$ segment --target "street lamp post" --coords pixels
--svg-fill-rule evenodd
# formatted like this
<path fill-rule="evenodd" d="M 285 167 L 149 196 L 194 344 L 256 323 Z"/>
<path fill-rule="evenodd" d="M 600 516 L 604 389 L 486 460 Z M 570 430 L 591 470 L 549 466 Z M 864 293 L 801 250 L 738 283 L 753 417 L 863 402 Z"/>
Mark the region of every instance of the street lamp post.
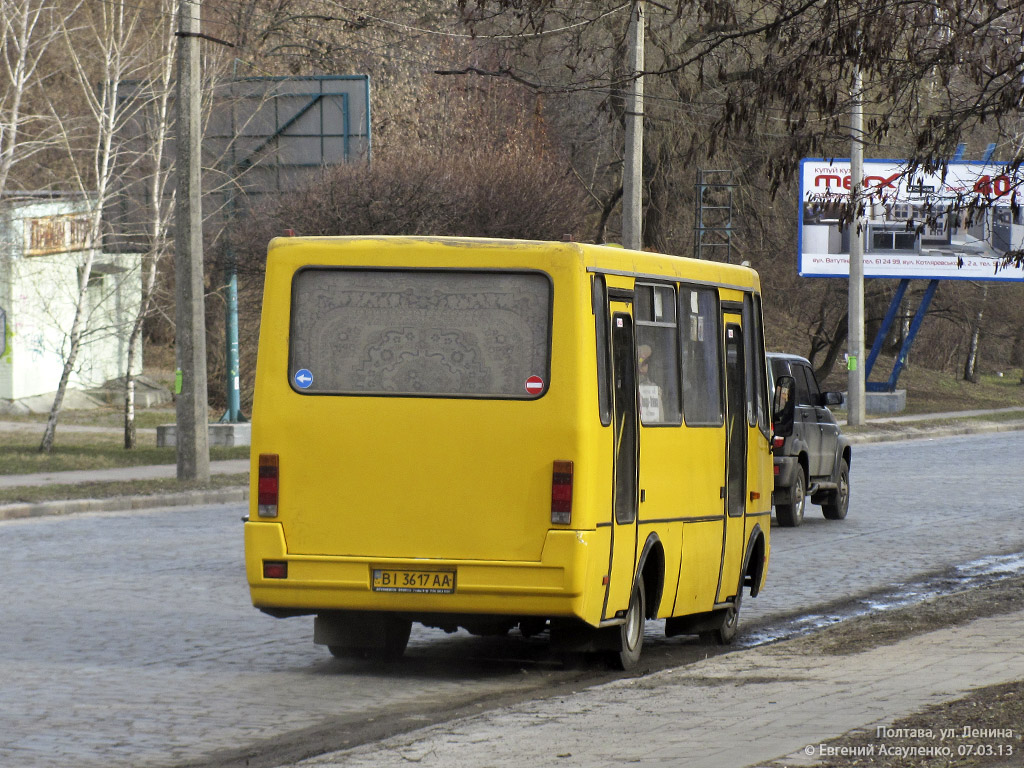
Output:
<path fill-rule="evenodd" d="M 847 421 L 849 425 L 861 425 L 865 422 L 864 327 L 864 276 L 862 219 L 860 213 L 863 196 L 863 109 L 862 101 L 863 81 L 859 65 L 855 71 L 851 110 L 851 179 L 850 200 L 851 212 L 849 220 L 850 250 L 848 312 L 848 388 Z"/>
<path fill-rule="evenodd" d="M 625 146 L 623 176 L 622 217 L 622 238 L 624 247 L 638 250 L 642 249 L 642 175 L 644 104 L 643 82 L 645 18 L 642 0 L 636 0 L 631 11 L 630 30 L 630 53 L 627 71 L 630 78 L 625 103 Z"/>

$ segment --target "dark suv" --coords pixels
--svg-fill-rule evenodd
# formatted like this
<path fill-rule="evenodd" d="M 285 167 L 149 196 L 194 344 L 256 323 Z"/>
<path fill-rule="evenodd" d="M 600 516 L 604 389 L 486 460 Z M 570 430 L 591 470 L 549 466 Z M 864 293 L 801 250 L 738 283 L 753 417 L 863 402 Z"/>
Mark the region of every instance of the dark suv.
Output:
<path fill-rule="evenodd" d="M 837 392 L 821 392 L 808 360 L 793 354 L 767 353 L 772 392 L 777 378 L 787 374 L 795 380 L 796 403 L 792 436 L 775 438 L 773 446 L 775 480 L 772 498 L 778 523 L 783 526 L 799 526 L 803 520 L 807 495 L 814 504 L 821 505 L 825 519 L 838 520 L 846 518 L 849 502 L 849 476 L 851 461 L 851 445 L 841 433 L 837 421 L 827 406 L 842 404 L 842 394 Z"/>

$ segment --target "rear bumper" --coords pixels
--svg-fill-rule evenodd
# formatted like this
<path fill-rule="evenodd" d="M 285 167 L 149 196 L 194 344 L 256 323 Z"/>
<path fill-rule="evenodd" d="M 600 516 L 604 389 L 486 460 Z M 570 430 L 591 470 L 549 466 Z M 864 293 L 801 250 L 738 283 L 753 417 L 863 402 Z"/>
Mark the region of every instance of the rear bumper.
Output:
<path fill-rule="evenodd" d="M 795 475 L 799 468 L 798 458 L 794 456 L 775 456 L 773 460 L 774 466 L 774 489 L 772 495 L 772 504 L 782 503 L 787 504 L 792 503 L 792 487 Z"/>
<path fill-rule="evenodd" d="M 269 612 L 317 612 L 333 610 L 389 611 L 419 614 L 423 613 L 563 617 L 575 617 L 596 625 L 599 621 L 603 589 L 602 580 L 608 566 L 607 546 L 600 547 L 607 528 L 596 531 L 549 530 L 539 562 L 370 558 L 366 557 L 298 556 L 288 554 L 281 524 L 270 522 L 246 522 L 245 527 L 246 568 L 253 605 Z M 456 570 L 455 592 L 445 594 L 372 591 L 371 576 L 373 568 L 439 569 Z M 263 561 L 287 562 L 287 579 L 264 579 Z"/>

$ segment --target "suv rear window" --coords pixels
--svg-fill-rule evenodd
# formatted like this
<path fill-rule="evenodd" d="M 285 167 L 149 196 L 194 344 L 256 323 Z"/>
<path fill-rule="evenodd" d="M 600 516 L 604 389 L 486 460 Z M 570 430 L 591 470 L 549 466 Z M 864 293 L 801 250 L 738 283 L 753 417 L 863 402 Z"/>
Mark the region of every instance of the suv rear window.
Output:
<path fill-rule="evenodd" d="M 454 270 L 381 270 L 313 267 L 300 270 L 293 279 L 291 323 L 289 341 L 289 376 L 292 387 L 298 392 L 314 394 L 344 394 L 528 399 L 540 396 L 547 388 L 550 353 L 551 281 L 545 273 Z"/>

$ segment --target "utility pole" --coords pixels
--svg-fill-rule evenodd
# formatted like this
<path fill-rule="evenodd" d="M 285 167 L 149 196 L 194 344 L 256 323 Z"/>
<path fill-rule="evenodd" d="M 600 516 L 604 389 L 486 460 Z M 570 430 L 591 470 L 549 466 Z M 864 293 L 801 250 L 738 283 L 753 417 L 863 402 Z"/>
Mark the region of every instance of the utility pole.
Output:
<path fill-rule="evenodd" d="M 176 404 L 177 479 L 207 481 L 210 476 L 208 434 L 208 419 L 201 195 L 201 126 L 200 53 L 199 49 L 201 8 L 199 0 L 180 0 L 177 69 L 177 117 L 176 121 L 177 181 L 175 252 L 176 306 L 176 349 L 181 385 Z"/>
<path fill-rule="evenodd" d="M 852 426 L 865 424 L 865 393 L 864 290 L 863 233 L 859 211 L 863 196 L 863 81 L 859 63 L 855 69 L 851 111 L 851 189 L 850 198 L 851 212 L 849 225 L 850 241 L 848 316 L 848 388 L 847 423 Z"/>
<path fill-rule="evenodd" d="M 624 248 L 642 250 L 642 170 L 644 119 L 643 84 L 645 21 L 643 0 L 634 0 L 630 18 L 629 39 L 629 58 L 627 70 L 629 81 L 625 104 L 625 148 L 623 174 L 622 219 L 622 238 Z"/>

